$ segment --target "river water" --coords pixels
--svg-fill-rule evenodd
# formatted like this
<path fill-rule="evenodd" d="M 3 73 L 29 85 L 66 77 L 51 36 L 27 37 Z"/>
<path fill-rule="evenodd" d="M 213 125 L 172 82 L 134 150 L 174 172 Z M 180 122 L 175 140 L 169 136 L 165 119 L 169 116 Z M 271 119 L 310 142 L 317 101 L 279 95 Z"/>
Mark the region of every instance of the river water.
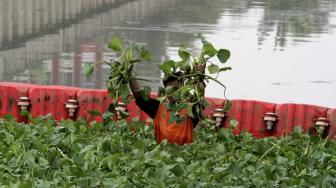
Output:
<path fill-rule="evenodd" d="M 183 45 L 197 54 L 201 46 L 200 42 L 194 35 L 200 32 L 218 48 L 225 48 L 231 50 L 231 57 L 225 66 L 232 66 L 232 71 L 221 73 L 218 79 L 227 86 L 226 96 L 231 99 L 251 99 L 277 103 L 285 103 L 289 102 L 311 104 L 336 108 L 336 0 L 212 0 L 208 1 L 198 0 L 158 0 L 114 1 L 110 4 L 94 4 L 99 0 L 65 0 L 59 3 L 54 0 L 26 0 L 24 5 L 17 0 L 0 0 L 0 81 L 12 81 L 42 84 L 66 85 L 90 88 L 104 88 L 104 81 L 109 73 L 106 66 L 99 67 L 92 78 L 85 77 L 83 66 L 99 59 L 108 59 L 113 55 L 106 47 L 109 38 L 116 35 L 125 40 L 132 40 L 146 43 L 153 55 L 152 62 L 144 62 L 136 66 L 136 71 L 143 77 L 153 80 L 149 85 L 155 90 L 160 84 L 161 73 L 158 67 L 161 63 L 170 58 L 177 59 L 177 49 Z M 212 82 L 206 87 L 206 96 L 223 98 L 222 87 Z M 212 63 L 219 64 L 215 59 Z"/>

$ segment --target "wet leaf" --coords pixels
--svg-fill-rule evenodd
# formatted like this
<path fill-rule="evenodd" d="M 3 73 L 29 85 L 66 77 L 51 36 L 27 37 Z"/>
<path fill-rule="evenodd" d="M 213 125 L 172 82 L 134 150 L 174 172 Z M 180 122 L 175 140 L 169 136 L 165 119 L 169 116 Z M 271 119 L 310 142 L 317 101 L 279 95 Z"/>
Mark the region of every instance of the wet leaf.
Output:
<path fill-rule="evenodd" d="M 230 51 L 226 49 L 220 49 L 217 53 L 217 58 L 219 59 L 221 63 L 226 63 L 227 61 L 230 57 Z"/>
<path fill-rule="evenodd" d="M 163 74 L 172 75 L 172 70 L 175 65 L 175 62 L 171 60 L 167 61 L 160 65 L 160 69 L 165 73 Z"/>
<path fill-rule="evenodd" d="M 145 48 L 147 44 L 146 43 L 142 43 L 133 41 L 129 41 L 129 46 L 128 48 L 132 50 L 141 51 L 143 51 Z"/>
<path fill-rule="evenodd" d="M 21 110 L 23 111 L 20 111 L 20 116 L 29 116 L 30 115 L 29 111 L 25 110 Z"/>
<path fill-rule="evenodd" d="M 224 112 L 228 112 L 231 108 L 232 106 L 232 102 L 229 100 L 227 100 L 225 101 Z"/>
<path fill-rule="evenodd" d="M 195 118 L 193 110 L 193 106 L 189 105 L 187 109 L 187 113 L 189 117 L 194 118 Z"/>
<path fill-rule="evenodd" d="M 140 54 L 140 57 L 145 60 L 148 61 L 152 60 L 151 59 L 151 55 L 149 51 L 147 50 L 142 50 Z"/>
<path fill-rule="evenodd" d="M 157 100 L 161 102 L 161 103 L 166 101 L 167 99 L 167 97 L 165 96 L 161 97 L 158 97 Z"/>
<path fill-rule="evenodd" d="M 243 133 L 239 134 L 234 134 L 232 129 L 223 128 L 219 130 L 213 129 L 210 125 L 194 128 L 194 143 L 182 145 L 170 144 L 167 140 L 157 145 L 153 129 L 140 130 L 142 126 L 151 128 L 135 117 L 131 123 L 125 121 L 113 122 L 112 126 L 107 126 L 96 122 L 94 127 L 86 128 L 80 118 L 76 121 L 69 120 L 60 122 L 58 127 L 43 122 L 52 120 L 51 116 L 34 118 L 34 126 L 24 125 L 12 120 L 4 121 L 0 131 L 1 144 L 0 151 L 2 155 L 0 166 L 1 175 L 0 180 L 2 187 L 13 187 L 24 186 L 27 182 L 27 187 L 49 186 L 70 187 L 134 187 L 168 186 L 175 187 L 183 186 L 195 187 L 200 186 L 223 187 L 227 185 L 233 186 L 260 187 L 286 187 L 290 186 L 317 187 L 334 187 L 335 171 L 334 165 L 336 161 L 335 155 L 336 143 L 333 139 L 326 142 L 318 136 L 309 135 L 299 131 L 290 133 L 284 137 L 278 137 L 254 138 Z M 171 112 L 184 105 L 170 106 Z M 304 155 L 308 141 L 310 144 L 306 155 Z M 130 129 L 134 124 L 138 124 L 137 129 Z M 201 123 L 212 123 L 206 121 Z M 238 122 L 233 122 L 236 126 Z"/>
<path fill-rule="evenodd" d="M 87 76 L 91 76 L 93 74 L 94 70 L 95 64 L 86 64 L 85 67 L 85 73 Z"/>
<path fill-rule="evenodd" d="M 235 119 L 231 119 L 233 120 L 230 120 L 230 125 L 232 129 L 235 129 L 238 125 L 239 122 Z"/>
<path fill-rule="evenodd" d="M 184 175 L 185 171 L 180 164 L 176 164 L 176 166 L 175 164 L 171 170 L 175 176 L 180 177 L 183 175 Z"/>
<path fill-rule="evenodd" d="M 206 44 L 211 43 L 209 42 L 205 39 L 205 38 L 202 33 L 198 33 L 197 35 L 196 33 L 196 37 L 200 39 L 204 46 L 205 43 Z"/>
<path fill-rule="evenodd" d="M 300 134 L 303 132 L 302 127 L 301 126 L 297 126 L 295 127 L 294 128 L 294 132 Z"/>
<path fill-rule="evenodd" d="M 217 53 L 217 51 L 212 44 L 208 43 L 206 45 L 205 43 L 203 47 L 203 51 L 204 55 L 206 55 L 210 57 L 212 57 L 216 55 Z"/>
<path fill-rule="evenodd" d="M 165 88 L 165 92 L 167 95 L 171 95 L 172 94 L 176 91 L 176 87 L 170 86 L 169 86 Z"/>
<path fill-rule="evenodd" d="M 220 68 L 218 72 L 226 72 L 224 71 L 232 70 L 232 68 L 230 67 L 222 67 L 224 68 Z"/>
<path fill-rule="evenodd" d="M 215 74 L 219 72 L 219 67 L 220 66 L 216 65 L 213 64 L 209 66 L 208 69 L 209 73 L 211 74 Z"/>
<path fill-rule="evenodd" d="M 108 49 L 109 48 L 114 51 L 122 51 L 123 47 L 122 49 L 122 43 L 120 38 L 118 37 L 113 37 L 110 41 L 108 45 Z"/>
<path fill-rule="evenodd" d="M 179 48 L 178 53 L 178 54 L 183 61 L 187 61 L 190 57 L 190 53 L 184 48 Z"/>
<path fill-rule="evenodd" d="M 151 88 L 149 86 L 145 86 L 141 91 L 141 94 L 142 98 L 146 101 L 150 100 L 150 98 Z"/>
<path fill-rule="evenodd" d="M 131 114 L 125 111 L 120 111 L 120 115 L 121 114 L 123 118 L 127 117 Z"/>
<path fill-rule="evenodd" d="M 288 159 L 284 157 L 280 156 L 278 156 L 277 159 L 277 164 L 282 165 L 284 165 L 288 163 Z"/>
<path fill-rule="evenodd" d="M 88 111 L 89 114 L 94 117 L 96 116 L 100 116 L 101 114 L 99 110 L 95 109 Z"/>

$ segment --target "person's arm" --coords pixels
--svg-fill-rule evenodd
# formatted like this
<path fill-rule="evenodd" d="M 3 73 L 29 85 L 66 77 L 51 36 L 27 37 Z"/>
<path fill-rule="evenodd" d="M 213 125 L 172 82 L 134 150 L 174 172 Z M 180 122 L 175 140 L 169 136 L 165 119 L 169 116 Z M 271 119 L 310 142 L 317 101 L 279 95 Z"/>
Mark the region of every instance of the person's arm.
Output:
<path fill-rule="evenodd" d="M 154 119 L 158 111 L 160 102 L 156 100 L 151 98 L 149 100 L 145 101 L 141 96 L 140 98 L 136 98 L 136 103 L 138 107 L 142 110 L 149 116 L 153 119 Z"/>
<path fill-rule="evenodd" d="M 151 96 L 146 97 L 149 99 L 147 100 L 143 99 L 142 95 L 141 94 L 141 90 L 137 81 L 135 80 L 130 80 L 129 84 L 137 105 L 137 106 L 153 119 L 154 119 L 158 110 L 160 102 L 156 100 L 151 98 L 149 97 Z"/>

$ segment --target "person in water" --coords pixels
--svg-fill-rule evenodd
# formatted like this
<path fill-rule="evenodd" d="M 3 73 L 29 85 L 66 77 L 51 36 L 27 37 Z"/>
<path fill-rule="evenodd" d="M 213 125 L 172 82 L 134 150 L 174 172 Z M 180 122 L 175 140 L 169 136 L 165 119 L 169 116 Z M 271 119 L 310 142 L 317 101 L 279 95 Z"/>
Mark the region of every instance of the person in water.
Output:
<path fill-rule="evenodd" d="M 140 88 L 136 80 L 132 80 L 129 84 L 132 92 L 135 98 L 136 103 L 138 107 L 142 110 L 154 120 L 155 135 L 157 143 L 161 143 L 165 138 L 169 143 L 182 145 L 188 143 L 193 143 L 193 130 L 199 122 L 199 118 L 192 118 L 187 115 L 187 110 L 182 110 L 180 115 L 183 117 L 184 121 L 178 122 L 175 121 L 171 122 L 169 117 L 171 116 L 170 112 L 164 104 L 157 100 L 148 96 L 149 100 L 145 100 L 141 95 Z M 167 88 L 169 85 L 177 90 L 181 84 L 177 77 L 182 76 L 182 72 L 175 72 L 172 76 L 168 76 L 163 82 L 164 87 Z M 200 81 L 200 86 L 202 95 L 204 96 L 204 92 L 205 86 L 204 81 Z M 205 69 L 204 65 L 197 66 L 197 70 L 204 73 Z M 174 101 L 172 98 L 168 99 L 169 103 L 173 103 Z"/>

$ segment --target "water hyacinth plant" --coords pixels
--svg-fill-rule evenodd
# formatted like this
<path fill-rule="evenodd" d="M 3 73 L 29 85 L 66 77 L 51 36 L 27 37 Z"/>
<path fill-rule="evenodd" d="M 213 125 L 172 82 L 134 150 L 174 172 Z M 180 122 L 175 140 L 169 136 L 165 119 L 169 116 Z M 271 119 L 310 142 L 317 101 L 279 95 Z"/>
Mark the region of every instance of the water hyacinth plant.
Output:
<path fill-rule="evenodd" d="M 160 69 L 164 72 L 164 79 L 170 76 L 174 76 L 173 72 L 180 71 L 184 74 L 177 77 L 181 84 L 181 86 L 177 89 L 169 86 L 166 88 L 161 90 L 159 100 L 165 103 L 172 113 L 172 120 L 176 120 L 179 121 L 181 117 L 178 115 L 181 110 L 186 108 L 190 117 L 201 119 L 204 117 L 202 113 L 207 104 L 202 90 L 202 83 L 204 79 L 207 83 L 210 80 L 214 81 L 223 87 L 223 95 L 226 99 L 225 95 L 226 87 L 224 84 L 217 80 L 218 74 L 232 69 L 226 66 L 221 67 L 215 64 L 210 60 L 216 56 L 220 63 L 224 65 L 230 57 L 230 51 L 226 49 L 220 49 L 218 50 L 200 34 L 196 35 L 202 41 L 202 48 L 200 54 L 197 56 L 192 53 L 185 48 L 179 48 L 178 53 L 180 59 L 179 61 L 169 60 L 160 65 Z M 198 70 L 198 66 L 203 66 L 209 74 L 216 75 L 214 78 L 202 71 Z M 225 111 L 227 111 L 231 106 L 230 100 L 226 100 Z M 167 102 L 170 97 L 174 98 L 176 102 L 172 104 Z"/>
<path fill-rule="evenodd" d="M 132 71 L 135 64 L 144 61 L 148 61 L 151 59 L 151 55 L 149 51 L 145 49 L 146 44 L 134 42 L 129 42 L 126 48 L 123 48 L 122 42 L 119 37 L 113 37 L 109 43 L 108 48 L 120 55 L 115 58 L 113 58 L 109 61 L 99 61 L 93 64 L 87 66 L 85 71 L 87 76 L 93 73 L 95 65 L 99 63 L 104 63 L 110 66 L 110 72 L 109 77 L 106 81 L 106 85 L 109 95 L 113 100 L 113 104 L 110 109 L 113 111 L 118 104 L 118 101 L 122 101 L 123 103 L 128 104 L 131 98 L 131 94 L 128 85 L 130 80 L 143 80 L 145 79 L 136 78 Z M 143 96 L 147 96 L 151 91 L 150 87 L 147 86 L 142 89 Z"/>
<path fill-rule="evenodd" d="M 203 118 L 202 113 L 207 104 L 203 94 L 200 83 L 205 79 L 206 81 L 213 80 L 223 87 L 224 96 L 226 99 L 225 92 L 226 88 L 224 84 L 217 80 L 218 74 L 232 69 L 226 66 L 222 67 L 212 63 L 210 60 L 215 57 L 224 65 L 230 57 L 230 51 L 226 49 L 215 49 L 215 47 L 200 34 L 196 35 L 202 41 L 202 50 L 198 57 L 197 57 L 185 48 L 181 48 L 177 51 L 181 60 L 177 61 L 169 60 L 161 64 L 160 68 L 164 75 L 164 80 L 169 76 L 174 76 L 173 72 L 180 71 L 184 74 L 178 76 L 178 80 L 181 82 L 181 86 L 177 90 L 172 87 L 163 88 L 159 89 L 159 101 L 165 103 L 172 113 L 171 120 L 174 121 L 181 121 L 184 119 L 178 115 L 182 109 L 187 109 L 190 117 L 194 118 L 196 117 L 200 119 Z M 95 64 L 100 63 L 106 63 L 111 67 L 110 71 L 109 78 L 106 82 L 107 89 L 114 102 L 111 111 L 115 108 L 120 100 L 125 103 L 128 104 L 131 97 L 128 85 L 131 80 L 141 80 L 135 76 L 136 74 L 133 70 L 134 64 L 144 61 L 150 61 L 151 55 L 149 51 L 145 49 L 145 44 L 142 43 L 130 42 L 126 48 L 123 48 L 121 39 L 117 37 L 113 37 L 109 43 L 108 48 L 121 55 L 108 61 L 102 61 L 89 65 L 86 69 L 86 74 L 89 75 L 93 74 Z M 145 86 L 141 91 L 143 97 L 146 101 L 152 88 Z M 209 74 L 215 74 L 215 77 L 208 75 L 204 72 L 197 69 L 200 64 L 208 69 Z M 230 108 L 231 104 L 229 100 L 226 100 L 226 104 L 224 108 L 226 111 Z M 168 98 L 174 97 L 176 103 L 168 103 Z"/>
<path fill-rule="evenodd" d="M 152 126 L 146 126 L 144 122 L 134 119 L 130 122 L 123 121 L 112 122 L 109 115 L 105 116 L 103 123 L 92 121 L 88 129 L 86 120 L 81 118 L 76 121 L 66 120 L 59 122 L 55 127 L 55 120 L 50 117 L 41 117 L 33 119 L 33 124 L 18 123 L 14 118 L 8 116 L 0 120 L 0 187 L 162 187 L 222 187 L 227 186 L 262 187 L 334 187 L 336 183 L 336 142 L 332 140 L 325 140 L 321 137 L 304 134 L 298 126 L 293 133 L 281 138 L 270 138 L 257 139 L 246 132 L 234 135 L 232 129 L 221 129 L 217 131 L 209 124 L 207 128 L 199 127 L 195 128 L 195 140 L 192 144 L 181 146 L 166 143 L 156 144 L 153 133 Z"/>

